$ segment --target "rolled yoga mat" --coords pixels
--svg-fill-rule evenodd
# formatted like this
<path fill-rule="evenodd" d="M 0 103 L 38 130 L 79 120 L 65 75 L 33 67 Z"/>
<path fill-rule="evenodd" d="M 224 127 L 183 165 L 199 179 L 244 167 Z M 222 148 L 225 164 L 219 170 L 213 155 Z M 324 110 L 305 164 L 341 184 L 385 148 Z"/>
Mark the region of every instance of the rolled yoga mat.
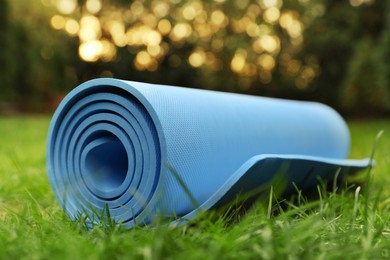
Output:
<path fill-rule="evenodd" d="M 238 194 L 248 192 L 264 185 L 281 172 L 289 190 L 294 182 L 302 190 L 315 186 L 320 178 L 325 180 L 333 178 L 336 173 L 349 174 L 370 165 L 370 160 L 347 160 L 350 143 L 349 130 L 342 118 L 332 109 L 319 103 L 292 101 L 202 90 L 109 79 L 97 79 L 83 83 L 68 94 L 61 103 L 53 116 L 49 130 L 47 146 L 47 165 L 50 182 L 55 195 L 60 204 L 72 219 L 82 216 L 98 221 L 93 217 L 108 210 L 112 219 L 128 227 L 138 224 L 149 224 L 156 215 L 176 218 L 180 221 L 193 218 L 201 211 L 218 207 L 235 199 Z"/>

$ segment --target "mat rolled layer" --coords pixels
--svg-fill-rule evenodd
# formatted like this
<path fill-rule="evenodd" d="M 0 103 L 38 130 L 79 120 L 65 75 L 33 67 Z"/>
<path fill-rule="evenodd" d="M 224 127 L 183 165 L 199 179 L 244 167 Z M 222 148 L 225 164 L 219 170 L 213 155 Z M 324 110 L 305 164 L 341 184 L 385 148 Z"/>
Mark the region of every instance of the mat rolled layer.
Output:
<path fill-rule="evenodd" d="M 111 217 L 129 227 L 137 223 L 149 223 L 155 215 L 175 216 L 181 219 L 191 219 L 200 211 L 218 207 L 234 199 L 238 194 L 253 190 L 267 183 L 277 174 L 282 172 L 288 189 L 292 187 L 292 183 L 303 189 L 316 185 L 318 178 L 331 179 L 336 173 L 349 174 L 368 166 L 369 160 L 347 160 L 350 143 L 349 130 L 342 118 L 331 108 L 318 103 L 291 101 L 169 86 L 157 85 L 111 79 L 95 79 L 82 84 L 69 93 L 61 103 L 53 116 L 49 131 L 47 147 L 47 165 L 50 182 L 55 195 L 60 204 L 72 219 L 82 216 L 89 216 L 108 209 Z"/>

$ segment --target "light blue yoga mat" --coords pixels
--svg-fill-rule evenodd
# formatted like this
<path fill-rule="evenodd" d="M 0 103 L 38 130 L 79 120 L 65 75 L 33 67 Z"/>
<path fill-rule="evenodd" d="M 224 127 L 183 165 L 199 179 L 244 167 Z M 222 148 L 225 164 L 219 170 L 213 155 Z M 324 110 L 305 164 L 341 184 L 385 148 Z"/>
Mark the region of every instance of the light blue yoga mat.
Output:
<path fill-rule="evenodd" d="M 347 160 L 350 143 L 349 130 L 342 118 L 332 109 L 319 103 L 293 101 L 159 85 L 110 79 L 97 79 L 83 83 L 68 94 L 56 110 L 50 125 L 47 146 L 47 168 L 52 189 L 60 204 L 72 219 L 82 216 L 92 216 L 109 209 L 111 218 L 129 227 L 137 223 L 150 223 L 154 216 L 178 217 L 179 221 L 192 218 L 200 211 L 218 207 L 234 199 L 238 195 L 255 189 L 267 183 L 282 170 L 288 189 L 292 189 L 292 183 L 303 189 L 315 186 L 319 177 L 325 180 L 333 178 L 336 173 L 349 174 L 366 167 L 370 164 L 369 160 Z"/>

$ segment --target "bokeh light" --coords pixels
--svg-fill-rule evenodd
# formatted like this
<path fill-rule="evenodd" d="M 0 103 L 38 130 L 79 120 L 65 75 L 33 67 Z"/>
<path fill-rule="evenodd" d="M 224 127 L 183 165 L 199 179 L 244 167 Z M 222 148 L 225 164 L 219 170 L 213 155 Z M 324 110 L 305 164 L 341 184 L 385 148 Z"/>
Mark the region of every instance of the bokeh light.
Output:
<path fill-rule="evenodd" d="M 162 35 L 166 35 L 170 33 L 172 27 L 170 22 L 167 19 L 163 19 L 158 22 L 158 29 Z"/>
<path fill-rule="evenodd" d="M 102 4 L 100 0 L 87 0 L 86 3 L 86 8 L 89 13 L 94 14 L 98 13 L 101 9 L 102 8 Z"/>
<path fill-rule="evenodd" d="M 239 83 L 241 89 L 248 89 L 254 81 L 259 80 L 264 84 L 268 84 L 272 79 L 272 73 L 278 66 L 288 74 L 300 77 L 299 86 L 303 86 L 303 82 L 309 83 L 317 73 L 313 66 L 308 66 L 292 59 L 283 60 L 282 43 L 287 40 L 287 45 L 298 46 L 302 43 L 304 26 L 299 14 L 294 11 L 282 9 L 283 4 L 281 0 L 238 1 L 231 3 L 242 15 L 233 15 L 235 10 L 228 10 L 223 7 L 227 3 L 223 0 L 207 2 L 196 0 L 190 0 L 179 4 L 179 0 L 156 0 L 149 2 L 137 0 L 121 7 L 112 5 L 100 0 L 87 0 L 78 8 L 76 0 L 54 0 L 60 14 L 53 16 L 50 22 L 52 27 L 58 30 L 63 30 L 71 36 L 78 36 L 80 42 L 79 51 L 80 58 L 87 62 L 103 61 L 108 63 L 117 57 L 117 48 L 127 48 L 134 57 L 133 61 L 134 69 L 142 71 L 156 71 L 165 59 L 171 68 L 176 68 L 184 64 L 188 64 L 195 69 L 204 67 L 212 71 L 227 69 L 243 78 Z M 183 56 L 175 52 L 186 45 L 189 51 Z M 281 38 L 280 29 L 286 32 L 287 38 Z M 79 15 L 75 15 L 76 10 L 80 11 Z"/>
<path fill-rule="evenodd" d="M 101 42 L 96 40 L 91 41 L 85 42 L 80 44 L 79 49 L 79 54 L 82 59 L 89 62 L 93 62 L 98 60 L 100 55 L 101 54 L 103 50 L 103 46 Z"/>
<path fill-rule="evenodd" d="M 276 64 L 275 60 L 272 55 L 267 54 L 263 54 L 259 56 L 257 60 L 258 63 L 261 67 L 262 68 L 267 71 L 270 71 L 274 69 Z"/>
<path fill-rule="evenodd" d="M 371 4 L 376 0 L 349 0 L 350 4 L 355 7 L 357 7 L 363 4 Z"/>
<path fill-rule="evenodd" d="M 68 34 L 73 35 L 77 35 L 79 31 L 80 27 L 77 21 L 73 19 L 68 19 L 65 24 L 65 29 Z"/>
<path fill-rule="evenodd" d="M 64 17 L 60 15 L 54 15 L 51 19 L 50 21 L 51 25 L 54 29 L 60 30 L 64 28 L 65 24 L 65 22 L 66 22 Z"/>
<path fill-rule="evenodd" d="M 240 49 L 238 50 L 237 50 L 231 61 L 231 62 L 230 66 L 233 72 L 240 73 L 242 72 L 244 68 L 246 63 L 246 59 L 247 53 L 244 49 Z"/>
<path fill-rule="evenodd" d="M 280 7 L 281 1 L 279 0 L 263 0 L 262 3 L 265 8 L 269 8 L 278 6 L 279 7 Z"/>
<path fill-rule="evenodd" d="M 201 66 L 205 63 L 206 59 L 206 55 L 204 51 L 201 49 L 197 49 L 199 50 L 196 50 L 192 53 L 191 54 L 188 59 L 191 66 L 195 67 L 199 67 Z"/>
<path fill-rule="evenodd" d="M 96 40 L 100 38 L 101 34 L 101 27 L 99 19 L 97 17 L 90 15 L 86 15 L 81 18 L 80 25 L 81 25 L 79 33 L 79 37 L 81 42 L 86 42 Z"/>
<path fill-rule="evenodd" d="M 278 8 L 276 7 L 270 7 L 264 11 L 263 17 L 265 21 L 269 23 L 273 23 L 277 22 L 280 16 L 280 12 Z"/>
<path fill-rule="evenodd" d="M 77 6 L 77 1 L 75 0 L 58 0 L 56 6 L 59 12 L 65 15 L 69 15 L 71 14 L 76 10 Z"/>

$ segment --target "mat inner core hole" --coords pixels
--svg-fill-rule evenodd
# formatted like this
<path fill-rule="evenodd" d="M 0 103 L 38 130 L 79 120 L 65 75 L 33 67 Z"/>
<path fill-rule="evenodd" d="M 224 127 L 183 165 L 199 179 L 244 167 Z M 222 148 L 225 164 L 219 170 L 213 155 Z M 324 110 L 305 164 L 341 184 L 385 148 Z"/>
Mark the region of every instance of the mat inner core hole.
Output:
<path fill-rule="evenodd" d="M 100 137 L 92 141 L 97 144 L 87 153 L 85 161 L 85 167 L 86 171 L 84 174 L 94 187 L 104 192 L 111 192 L 120 186 L 125 180 L 128 170 L 128 156 L 125 148 L 120 140 L 114 135 L 110 135 L 108 136 Z"/>

